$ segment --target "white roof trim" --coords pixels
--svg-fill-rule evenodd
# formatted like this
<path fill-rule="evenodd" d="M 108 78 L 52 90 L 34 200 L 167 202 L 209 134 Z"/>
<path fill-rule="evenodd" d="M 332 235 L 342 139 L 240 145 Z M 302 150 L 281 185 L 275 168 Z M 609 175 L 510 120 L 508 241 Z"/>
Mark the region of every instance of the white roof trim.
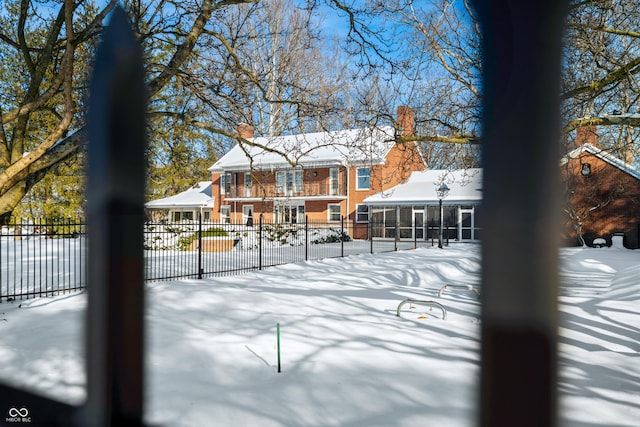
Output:
<path fill-rule="evenodd" d="M 617 168 L 629 174 L 640 181 L 640 171 L 631 165 L 612 155 L 590 144 L 585 143 L 570 152 L 561 159 L 560 164 L 561 166 L 566 164 L 571 159 L 578 158 L 582 153 L 587 152 L 599 158 Z"/>
<path fill-rule="evenodd" d="M 450 188 L 449 194 L 443 200 L 443 204 L 476 204 L 482 201 L 482 169 L 472 167 L 472 169 L 446 170 L 429 170 L 412 172 L 408 180 L 389 189 L 363 199 L 366 205 L 387 205 L 428 204 L 438 204 L 439 200 L 435 191 L 441 183 L 445 182 Z"/>
<path fill-rule="evenodd" d="M 250 140 L 259 146 L 237 144 L 208 169 L 211 173 L 234 170 L 248 170 L 252 167 L 258 170 L 273 170 L 293 167 L 280 153 L 286 153 L 296 160 L 298 165 L 304 167 L 320 167 L 343 166 L 354 164 L 382 164 L 395 143 L 395 130 L 390 126 L 292 135 L 270 138 L 258 137 Z"/>

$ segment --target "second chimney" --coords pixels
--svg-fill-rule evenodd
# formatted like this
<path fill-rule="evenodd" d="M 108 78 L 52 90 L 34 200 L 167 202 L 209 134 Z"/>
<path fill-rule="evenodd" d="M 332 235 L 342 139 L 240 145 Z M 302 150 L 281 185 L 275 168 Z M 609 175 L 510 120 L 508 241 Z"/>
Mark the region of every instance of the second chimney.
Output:
<path fill-rule="evenodd" d="M 597 134 L 596 130 L 597 130 L 596 126 L 592 125 L 588 125 L 577 128 L 576 133 L 576 144 L 578 147 L 584 144 L 589 144 L 593 146 L 597 146 Z"/>
<path fill-rule="evenodd" d="M 415 124 L 414 111 L 410 107 L 406 106 L 399 106 L 397 109 L 397 120 L 400 130 L 402 137 L 413 136 L 415 133 Z"/>

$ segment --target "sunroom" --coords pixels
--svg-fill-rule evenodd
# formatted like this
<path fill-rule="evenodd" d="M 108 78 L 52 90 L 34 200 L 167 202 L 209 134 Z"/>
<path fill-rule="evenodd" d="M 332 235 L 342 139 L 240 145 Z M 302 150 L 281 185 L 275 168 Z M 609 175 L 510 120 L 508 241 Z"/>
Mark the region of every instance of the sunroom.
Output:
<path fill-rule="evenodd" d="M 481 239 L 481 228 L 478 220 L 482 195 L 481 185 L 482 177 L 481 168 L 454 170 L 432 170 L 413 172 L 407 181 L 387 190 L 366 198 L 364 202 L 368 207 L 371 234 L 373 238 L 428 240 L 438 239 L 442 219 L 442 239 L 449 241 L 469 242 Z"/>

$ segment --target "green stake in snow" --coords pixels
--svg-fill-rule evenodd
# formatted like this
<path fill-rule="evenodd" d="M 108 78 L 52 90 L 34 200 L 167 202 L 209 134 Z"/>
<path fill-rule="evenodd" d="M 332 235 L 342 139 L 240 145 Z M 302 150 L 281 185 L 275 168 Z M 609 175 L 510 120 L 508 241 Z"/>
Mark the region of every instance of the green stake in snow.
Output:
<path fill-rule="evenodd" d="M 278 322 L 277 325 L 277 372 L 280 373 L 281 371 L 280 351 L 280 326 Z"/>

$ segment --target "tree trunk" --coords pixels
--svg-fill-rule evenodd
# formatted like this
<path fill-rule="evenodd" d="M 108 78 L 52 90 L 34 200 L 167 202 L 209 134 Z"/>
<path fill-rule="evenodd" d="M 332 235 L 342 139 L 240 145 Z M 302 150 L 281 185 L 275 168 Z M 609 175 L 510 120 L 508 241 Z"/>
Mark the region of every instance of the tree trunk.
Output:
<path fill-rule="evenodd" d="M 583 227 L 581 224 L 575 226 L 576 229 L 576 233 L 580 246 L 585 247 L 586 245 L 586 243 L 583 237 Z"/>
<path fill-rule="evenodd" d="M 26 181 L 21 181 L 0 195 L 0 224 L 7 224 L 11 216 L 13 211 L 27 193 L 27 185 Z"/>

